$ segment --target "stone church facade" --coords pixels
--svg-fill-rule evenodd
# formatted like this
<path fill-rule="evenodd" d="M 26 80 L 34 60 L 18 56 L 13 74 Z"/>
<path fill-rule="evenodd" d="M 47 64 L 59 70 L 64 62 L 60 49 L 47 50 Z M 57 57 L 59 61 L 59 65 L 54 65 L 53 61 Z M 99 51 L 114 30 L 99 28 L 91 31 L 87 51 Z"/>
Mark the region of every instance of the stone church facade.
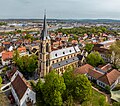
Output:
<path fill-rule="evenodd" d="M 78 55 L 81 54 L 81 51 L 78 46 L 67 47 L 57 50 L 52 51 L 51 48 L 51 39 L 47 32 L 47 28 L 46 15 L 44 17 L 44 22 L 43 29 L 40 36 L 39 54 L 39 60 L 38 69 L 40 77 L 44 77 L 47 74 L 52 70 L 54 69 L 59 73 L 57 74 L 62 74 L 64 73 L 66 68 L 71 65 L 75 66 L 73 67 L 78 67 L 78 63 L 80 59 Z"/>

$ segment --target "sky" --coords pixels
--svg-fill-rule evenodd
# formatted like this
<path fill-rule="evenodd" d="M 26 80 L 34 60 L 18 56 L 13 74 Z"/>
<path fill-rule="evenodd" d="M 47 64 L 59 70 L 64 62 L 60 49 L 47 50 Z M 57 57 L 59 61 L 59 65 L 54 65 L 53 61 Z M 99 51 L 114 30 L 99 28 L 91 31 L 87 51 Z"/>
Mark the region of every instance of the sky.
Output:
<path fill-rule="evenodd" d="M 23 18 L 30 19 L 34 18 L 41 19 L 43 18 L 44 11 L 46 8 L 47 14 L 47 18 L 51 19 L 55 18 L 53 19 L 120 19 L 120 0 L 0 0 L 0 19 L 4 19 L 15 18 L 13 19 L 19 18 Z"/>

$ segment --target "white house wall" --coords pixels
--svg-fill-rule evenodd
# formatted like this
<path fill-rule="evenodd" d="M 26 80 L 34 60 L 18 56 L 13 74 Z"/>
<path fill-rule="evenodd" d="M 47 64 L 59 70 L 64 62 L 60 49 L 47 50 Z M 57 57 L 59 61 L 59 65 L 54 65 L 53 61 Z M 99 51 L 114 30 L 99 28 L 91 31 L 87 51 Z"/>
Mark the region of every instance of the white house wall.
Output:
<path fill-rule="evenodd" d="M 16 93 L 15 94 L 15 89 L 14 91 L 13 87 L 11 87 L 11 91 L 13 96 L 14 96 L 15 101 L 19 106 L 19 100 Z"/>
<path fill-rule="evenodd" d="M 20 106 L 27 106 L 25 105 L 28 97 L 32 100 L 30 101 L 33 101 L 33 103 L 36 103 L 36 95 L 33 91 L 28 88 L 25 93 L 21 100 L 20 101 Z"/>

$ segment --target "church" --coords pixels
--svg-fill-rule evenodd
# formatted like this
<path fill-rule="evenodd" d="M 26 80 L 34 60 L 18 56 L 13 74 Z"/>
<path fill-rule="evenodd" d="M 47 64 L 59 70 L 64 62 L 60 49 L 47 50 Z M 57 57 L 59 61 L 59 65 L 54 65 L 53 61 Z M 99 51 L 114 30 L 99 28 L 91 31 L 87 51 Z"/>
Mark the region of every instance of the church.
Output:
<path fill-rule="evenodd" d="M 79 55 L 81 54 L 81 50 L 79 48 L 77 44 L 77 46 L 67 47 L 61 48 L 63 49 L 53 50 L 51 48 L 51 38 L 48 33 L 47 28 L 46 15 L 44 15 L 44 20 L 43 29 L 40 36 L 39 54 L 38 70 L 40 77 L 44 77 L 47 74 L 52 70 L 54 69 L 56 70 L 58 74 L 62 74 L 64 73 L 66 68 L 71 65 L 75 66 L 73 67 L 78 67 L 78 64 L 80 60 Z"/>

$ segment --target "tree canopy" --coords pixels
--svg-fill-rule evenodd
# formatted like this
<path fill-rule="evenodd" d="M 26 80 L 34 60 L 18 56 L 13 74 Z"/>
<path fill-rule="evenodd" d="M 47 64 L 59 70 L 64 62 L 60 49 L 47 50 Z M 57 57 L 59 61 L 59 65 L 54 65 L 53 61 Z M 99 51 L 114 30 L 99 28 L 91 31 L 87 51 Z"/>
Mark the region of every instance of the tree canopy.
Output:
<path fill-rule="evenodd" d="M 93 52 L 88 55 L 86 61 L 87 59 L 87 63 L 95 67 L 97 67 L 97 66 L 105 63 L 100 54 L 98 53 L 100 52 Z"/>
<path fill-rule="evenodd" d="M 2 77 L 0 75 L 0 86 L 2 82 Z"/>
<path fill-rule="evenodd" d="M 37 56 L 36 55 L 32 55 L 30 56 L 26 55 L 21 57 L 19 56 L 19 52 L 16 50 L 14 53 L 13 57 L 13 61 L 14 61 L 16 65 L 23 74 L 28 76 L 31 75 L 32 75 L 32 74 L 35 70 L 37 67 L 37 62 L 38 64 L 37 60 Z"/>
<path fill-rule="evenodd" d="M 119 70 L 120 66 L 120 40 L 117 41 L 113 44 L 110 46 L 110 53 L 111 51 L 110 55 L 111 53 L 110 57 L 112 62 L 114 66 L 114 68 L 118 68 Z"/>
<path fill-rule="evenodd" d="M 94 46 L 93 44 L 86 44 L 85 49 L 89 54 L 92 50 Z"/>
<path fill-rule="evenodd" d="M 85 75 L 75 75 L 73 72 L 72 68 L 70 67 L 68 67 L 68 68 L 64 74 L 63 75 L 64 80 L 66 85 L 66 89 L 67 88 L 64 95 L 65 95 L 65 99 L 67 99 L 67 97 L 72 96 L 74 99 L 79 101 L 80 103 L 84 101 L 88 100 L 91 95 L 92 91 L 91 84 Z"/>
<path fill-rule="evenodd" d="M 76 28 L 64 29 L 61 28 L 55 31 L 58 33 L 59 32 L 65 34 L 76 34 L 78 36 L 83 36 L 85 33 L 89 35 L 90 34 L 100 35 L 102 33 L 110 34 L 115 35 L 117 34 L 116 31 L 110 30 L 110 29 L 106 27 L 101 26 L 99 27 L 80 27 Z"/>
<path fill-rule="evenodd" d="M 85 75 L 75 75 L 73 72 L 73 66 L 72 68 L 71 66 L 67 68 L 65 73 L 61 76 L 58 74 L 57 74 L 55 70 L 51 71 L 50 73 L 46 75 L 45 80 L 45 82 L 40 80 L 38 82 L 35 87 L 37 94 L 37 102 L 38 106 L 42 103 L 45 105 L 56 106 L 73 106 L 74 104 L 74 100 L 76 100 L 80 102 L 81 104 L 83 101 L 87 101 L 90 98 L 92 90 L 92 89 L 91 85 L 89 81 Z"/>
<path fill-rule="evenodd" d="M 66 88 L 66 86 L 64 82 L 64 78 L 63 80 L 62 76 L 60 76 L 54 71 L 50 72 L 45 78 L 45 82 L 42 89 L 44 100 L 46 103 L 47 104 L 49 104 L 51 106 L 61 106 L 62 104 L 62 96 L 63 92 Z"/>

